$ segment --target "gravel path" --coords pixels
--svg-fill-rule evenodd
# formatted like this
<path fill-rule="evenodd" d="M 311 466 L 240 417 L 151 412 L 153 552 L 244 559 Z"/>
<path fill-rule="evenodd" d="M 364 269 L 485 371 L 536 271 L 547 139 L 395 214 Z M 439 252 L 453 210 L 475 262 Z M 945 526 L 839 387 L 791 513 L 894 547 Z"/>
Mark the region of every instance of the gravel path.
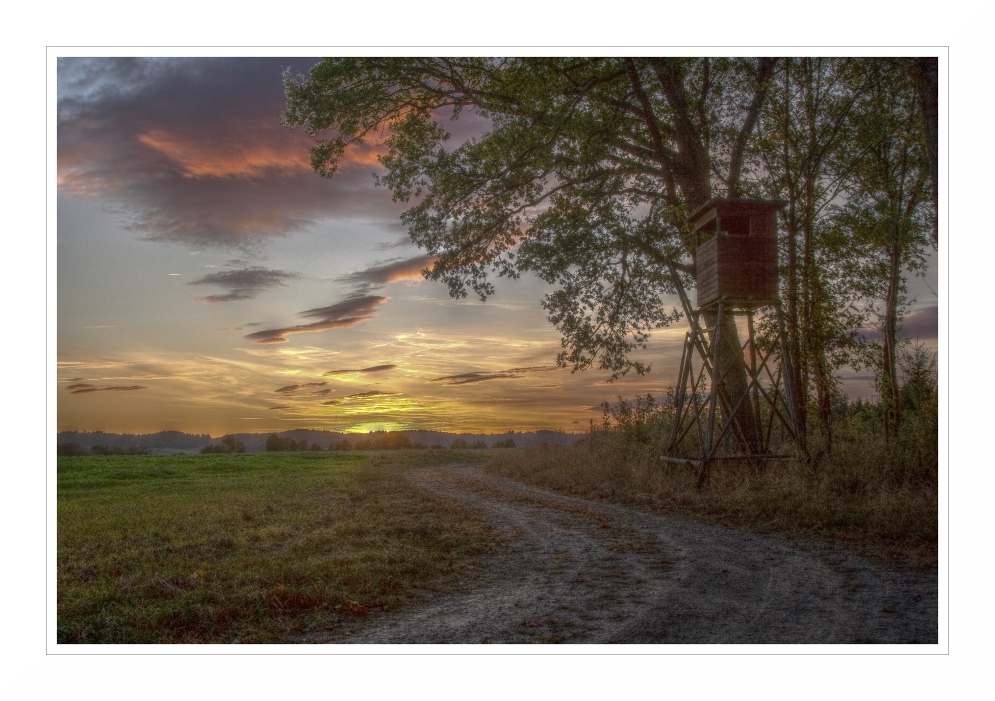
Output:
<path fill-rule="evenodd" d="M 358 630 L 309 639 L 313 642 L 348 643 L 522 643 L 569 642 L 592 643 L 938 643 L 937 574 L 881 568 L 831 545 L 800 545 L 782 538 L 660 516 L 624 507 L 569 497 L 488 475 L 472 465 L 412 470 L 407 476 L 421 489 L 470 505 L 498 529 L 504 548 L 453 594 L 424 596 L 424 600 L 388 613 L 373 612 Z"/>

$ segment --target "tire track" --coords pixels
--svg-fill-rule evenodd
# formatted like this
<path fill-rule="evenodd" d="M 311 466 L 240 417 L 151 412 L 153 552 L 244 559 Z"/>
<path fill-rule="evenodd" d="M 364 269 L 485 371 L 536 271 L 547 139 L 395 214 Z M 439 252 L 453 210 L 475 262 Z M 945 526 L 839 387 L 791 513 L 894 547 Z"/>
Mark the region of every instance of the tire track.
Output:
<path fill-rule="evenodd" d="M 937 574 L 883 569 L 830 545 L 800 546 L 781 538 L 659 516 L 624 507 L 565 496 L 490 475 L 474 465 L 412 470 L 407 476 L 419 489 L 472 506 L 496 528 L 508 546 L 506 553 L 488 559 L 481 574 L 459 584 L 457 593 L 433 596 L 393 612 L 373 614 L 356 633 L 311 642 L 386 643 L 538 643 L 559 642 L 616 643 L 937 643 Z"/>

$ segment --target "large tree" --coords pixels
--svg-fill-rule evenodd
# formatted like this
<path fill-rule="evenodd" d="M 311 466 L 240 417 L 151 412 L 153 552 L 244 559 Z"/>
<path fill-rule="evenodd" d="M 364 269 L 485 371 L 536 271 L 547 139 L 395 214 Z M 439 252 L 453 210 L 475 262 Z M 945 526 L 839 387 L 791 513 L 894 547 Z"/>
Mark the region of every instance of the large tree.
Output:
<path fill-rule="evenodd" d="M 902 415 L 899 375 L 898 328 L 909 301 L 906 297 L 906 274 L 924 274 L 928 249 L 937 247 L 935 233 L 935 208 L 929 211 L 934 160 L 928 144 L 936 139 L 928 134 L 928 120 L 921 119 L 922 102 L 917 95 L 906 59 L 881 59 L 860 63 L 860 71 L 867 83 L 857 103 L 857 125 L 853 148 L 863 155 L 853 174 L 846 205 L 838 218 L 860 250 L 859 257 L 866 272 L 853 281 L 874 304 L 879 317 L 880 351 L 874 363 L 879 373 L 879 389 L 884 410 L 885 435 L 890 441 L 899 435 Z"/>
<path fill-rule="evenodd" d="M 836 373 L 842 365 L 852 365 L 862 340 L 857 331 L 868 314 L 860 303 L 865 290 L 853 284 L 860 252 L 849 232 L 837 225 L 838 203 L 845 200 L 855 172 L 867 153 L 854 145 L 859 100 L 869 81 L 860 67 L 866 59 L 801 57 L 780 60 L 765 112 L 754 136 L 753 156 L 759 161 L 757 188 L 764 196 L 784 199 L 787 203 L 782 217 L 780 262 L 787 332 L 795 395 L 806 408 L 813 392 L 827 450 L 832 447 L 832 399 L 838 390 Z M 805 412 L 800 416 L 805 430 Z"/>
<path fill-rule="evenodd" d="M 617 375 L 648 369 L 630 355 L 645 344 L 652 330 L 675 321 L 681 314 L 662 305 L 661 296 L 673 292 L 671 270 L 691 281 L 694 251 L 685 226 L 686 215 L 716 195 L 740 196 L 750 139 L 761 114 L 776 64 L 775 59 L 643 58 L 337 58 L 321 61 L 307 77 L 285 76 L 287 126 L 304 128 L 316 140 L 311 163 L 320 174 L 330 177 L 351 144 L 382 138 L 387 148 L 381 180 L 399 200 L 413 203 L 402 217 L 414 242 L 439 257 L 429 276 L 446 282 L 455 297 L 473 291 L 483 299 L 495 291 L 488 275 L 515 276 L 530 270 L 556 287 L 543 304 L 564 338 L 559 363 L 581 370 L 594 364 Z M 490 122 L 486 133 L 449 149 L 445 118 L 457 119 L 471 109 Z M 727 315 L 722 326 L 721 365 L 737 362 L 738 337 L 733 317 Z M 748 401 L 736 419 L 740 439 L 750 445 L 755 439 Z M 726 389 L 734 406 L 747 388 L 745 370 L 726 378 Z"/>

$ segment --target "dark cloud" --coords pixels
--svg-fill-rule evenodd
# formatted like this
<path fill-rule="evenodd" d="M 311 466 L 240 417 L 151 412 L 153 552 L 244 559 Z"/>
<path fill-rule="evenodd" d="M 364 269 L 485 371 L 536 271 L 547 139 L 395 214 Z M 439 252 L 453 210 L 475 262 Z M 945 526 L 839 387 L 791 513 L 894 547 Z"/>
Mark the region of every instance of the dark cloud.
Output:
<path fill-rule="evenodd" d="M 331 400 L 322 402 L 320 403 L 324 406 L 326 406 L 337 405 L 341 403 L 342 400 Z"/>
<path fill-rule="evenodd" d="M 99 387 L 87 384 L 75 384 L 67 387 L 71 394 L 89 393 L 101 391 L 130 391 L 146 389 L 148 387 L 136 385 L 132 386 L 109 386 Z"/>
<path fill-rule="evenodd" d="M 333 180 L 318 177 L 309 166 L 311 139 L 301 130 L 286 129 L 279 121 L 286 104 L 281 75 L 285 66 L 304 72 L 317 61 L 311 59 L 189 58 L 180 59 L 64 58 L 58 62 L 58 179 L 60 193 L 98 197 L 126 217 L 126 226 L 152 240 L 176 242 L 195 247 L 250 247 L 267 239 L 306 230 L 322 219 L 350 217 L 369 219 L 373 210 L 383 222 L 394 221 L 406 205 L 392 202 L 389 190 L 372 187 L 372 173 L 383 147 L 373 143 L 352 150 Z"/>
<path fill-rule="evenodd" d="M 364 287 L 377 287 L 389 283 L 405 280 L 420 280 L 424 279 L 422 271 L 432 266 L 439 257 L 429 254 L 423 254 L 413 258 L 397 260 L 375 266 L 362 271 L 356 272 L 339 279 L 339 281 L 358 285 Z"/>
<path fill-rule="evenodd" d="M 273 270 L 260 267 L 252 267 L 224 271 L 208 274 L 187 284 L 194 285 L 214 285 L 229 288 L 228 293 L 221 295 L 213 295 L 197 298 L 201 302 L 226 302 L 253 299 L 261 293 L 275 287 L 285 286 L 287 280 L 299 278 L 299 274 L 278 270 Z"/>
<path fill-rule="evenodd" d="M 925 341 L 938 339 L 938 307 L 934 305 L 918 307 L 905 316 L 899 324 L 898 335 L 899 339 L 905 339 Z M 869 341 L 880 342 L 883 338 L 883 334 L 877 329 L 860 329 L 860 334 Z"/>
<path fill-rule="evenodd" d="M 380 305 L 387 301 L 389 297 L 368 295 L 357 297 L 352 297 L 330 306 L 313 309 L 298 313 L 302 317 L 319 319 L 312 323 L 265 330 L 246 335 L 245 338 L 261 344 L 282 343 L 287 341 L 286 336 L 291 334 L 315 332 L 352 326 L 374 318 Z"/>
<path fill-rule="evenodd" d="M 901 338 L 924 340 L 935 340 L 938 336 L 938 306 L 932 305 L 918 307 L 904 317 L 900 325 L 900 334 Z"/>
<path fill-rule="evenodd" d="M 291 393 L 308 387 L 317 386 L 323 386 L 328 384 L 328 382 L 321 381 L 323 382 L 314 382 L 297 384 L 283 387 L 274 391 L 278 393 Z"/>
<path fill-rule="evenodd" d="M 401 248 L 415 247 L 415 245 L 409 236 L 406 232 L 399 236 L 392 242 L 383 242 L 376 244 L 375 249 L 384 251 Z"/>
<path fill-rule="evenodd" d="M 293 408 L 287 405 L 279 405 L 281 406 L 277 406 L 269 407 L 268 410 L 279 410 L 288 409 Z"/>
<path fill-rule="evenodd" d="M 323 373 L 323 376 L 332 376 L 345 374 L 362 373 L 371 373 L 385 371 L 393 369 L 398 366 L 394 364 L 385 364 L 359 369 L 335 370 Z"/>
<path fill-rule="evenodd" d="M 521 378 L 530 373 L 555 371 L 561 369 L 557 366 L 537 366 L 533 367 L 517 368 L 493 372 L 473 372 L 441 377 L 430 380 L 432 382 L 442 382 L 449 385 L 458 385 L 469 384 L 492 380 Z"/>
<path fill-rule="evenodd" d="M 379 397 L 396 395 L 397 393 L 373 391 L 366 392 L 347 395 L 346 399 L 353 399 L 360 400 L 371 399 Z"/>

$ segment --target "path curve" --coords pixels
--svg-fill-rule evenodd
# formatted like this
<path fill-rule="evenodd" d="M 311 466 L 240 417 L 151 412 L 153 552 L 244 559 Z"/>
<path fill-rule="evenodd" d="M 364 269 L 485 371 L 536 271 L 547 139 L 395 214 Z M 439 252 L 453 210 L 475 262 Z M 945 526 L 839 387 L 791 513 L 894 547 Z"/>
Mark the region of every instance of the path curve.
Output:
<path fill-rule="evenodd" d="M 665 643 L 938 643 L 937 573 L 882 568 L 829 544 L 801 545 L 782 538 L 657 515 L 630 508 L 571 497 L 486 474 L 479 466 L 459 465 L 411 470 L 406 477 L 422 490 L 469 505 L 496 528 L 505 547 L 454 593 L 427 595 L 423 600 L 390 612 L 373 612 L 358 630 L 309 639 L 313 642 L 346 643 Z"/>

